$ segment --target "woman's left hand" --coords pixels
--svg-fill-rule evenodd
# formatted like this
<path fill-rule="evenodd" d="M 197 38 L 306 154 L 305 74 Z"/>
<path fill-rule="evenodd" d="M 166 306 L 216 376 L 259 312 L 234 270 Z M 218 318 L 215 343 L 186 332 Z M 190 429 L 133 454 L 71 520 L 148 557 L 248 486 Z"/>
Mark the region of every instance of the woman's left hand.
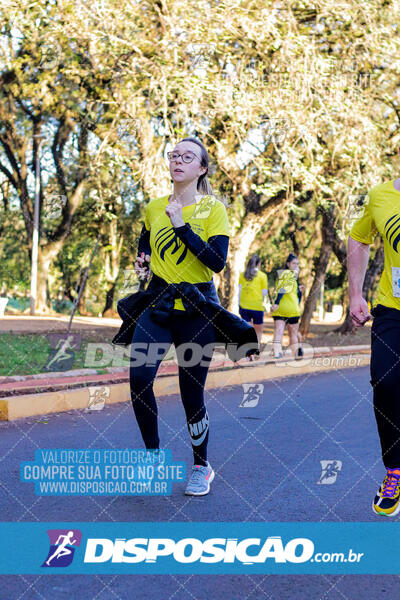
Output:
<path fill-rule="evenodd" d="M 173 227 L 180 227 L 186 224 L 183 219 L 182 205 L 176 201 L 172 201 L 166 207 L 165 211 L 170 220 Z"/>

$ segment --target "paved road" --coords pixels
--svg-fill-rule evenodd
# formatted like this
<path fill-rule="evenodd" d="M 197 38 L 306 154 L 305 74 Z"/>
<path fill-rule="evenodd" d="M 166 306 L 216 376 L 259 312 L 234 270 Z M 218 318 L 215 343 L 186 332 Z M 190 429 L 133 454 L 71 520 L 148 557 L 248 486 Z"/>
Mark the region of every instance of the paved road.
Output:
<path fill-rule="evenodd" d="M 371 512 L 371 498 L 383 473 L 379 457 L 379 446 L 372 412 L 368 367 L 334 371 L 317 375 L 308 374 L 264 383 L 264 390 L 256 407 L 248 408 L 238 407 L 244 397 L 241 386 L 230 387 L 227 380 L 220 389 L 207 391 L 207 401 L 211 424 L 209 458 L 217 474 L 209 496 L 201 498 L 184 497 L 184 482 L 176 484 L 171 497 L 121 497 L 98 498 L 35 497 L 32 484 L 19 482 L 19 465 L 22 460 L 32 460 L 37 447 L 54 448 L 112 448 L 141 447 L 139 432 L 128 404 L 112 405 L 97 413 L 84 414 L 80 411 L 51 415 L 45 424 L 40 417 L 0 424 L 0 497 L 1 521 L 369 521 L 380 520 Z M 208 575 L 176 576 L 4 576 L 0 577 L 0 600 L 86 599 L 107 600 L 130 599 L 169 600 L 204 599 L 245 600 L 287 598 L 291 600 L 336 600 L 398 597 L 399 581 L 398 576 L 212 576 Z M 176 460 L 186 460 L 190 468 L 191 454 L 182 405 L 177 395 L 159 400 L 160 432 L 163 445 L 171 449 Z M 317 485 L 321 473 L 320 460 L 342 460 L 342 469 L 333 485 Z"/>

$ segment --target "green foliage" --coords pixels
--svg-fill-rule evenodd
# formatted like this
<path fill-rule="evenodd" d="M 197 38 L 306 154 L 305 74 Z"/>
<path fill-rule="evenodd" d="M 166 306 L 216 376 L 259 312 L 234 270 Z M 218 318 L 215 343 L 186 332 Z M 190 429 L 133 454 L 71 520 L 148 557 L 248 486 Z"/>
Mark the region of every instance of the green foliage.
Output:
<path fill-rule="evenodd" d="M 29 256 L 26 241 L 26 234 L 20 213 L 16 210 L 5 209 L 0 203 L 0 254 L 1 258 L 0 263 L 0 287 L 11 293 L 24 293 L 29 287 L 29 262 Z"/>

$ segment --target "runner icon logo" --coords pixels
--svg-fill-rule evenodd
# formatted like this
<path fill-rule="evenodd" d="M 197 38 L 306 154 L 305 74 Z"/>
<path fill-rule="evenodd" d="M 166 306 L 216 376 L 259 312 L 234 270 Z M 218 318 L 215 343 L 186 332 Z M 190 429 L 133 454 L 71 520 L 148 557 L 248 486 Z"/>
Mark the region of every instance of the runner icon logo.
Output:
<path fill-rule="evenodd" d="M 338 474 L 342 468 L 342 461 L 338 460 L 320 460 L 321 468 L 321 474 L 317 484 L 325 484 L 330 485 L 335 483 L 337 479 Z"/>
<path fill-rule="evenodd" d="M 50 546 L 48 554 L 44 562 L 41 566 L 44 567 L 67 567 L 72 563 L 76 547 L 80 546 L 82 538 L 82 534 L 80 530 L 53 529 L 55 530 L 47 530 L 50 542 Z"/>
<path fill-rule="evenodd" d="M 260 398 L 260 394 L 263 394 L 264 386 L 263 384 L 255 383 L 249 384 L 242 384 L 243 390 L 243 398 L 239 406 L 241 408 L 252 408 L 257 406 Z"/>
<path fill-rule="evenodd" d="M 46 363 L 42 369 L 46 371 L 63 371 L 70 370 L 73 365 L 75 357 L 75 352 L 77 352 L 81 345 L 82 338 L 81 334 L 71 334 L 67 335 L 63 334 L 48 334 L 48 338 L 50 347 L 50 355 Z"/>
<path fill-rule="evenodd" d="M 139 289 L 139 285 L 138 278 L 136 272 L 132 269 L 124 269 L 124 280 L 123 287 L 121 291 L 121 295 L 126 295 L 136 293 Z"/>
<path fill-rule="evenodd" d="M 215 203 L 215 199 L 209 196 L 202 198 L 201 195 L 196 195 L 196 205 L 194 211 L 192 215 L 192 219 L 203 219 L 208 218 Z"/>
<path fill-rule="evenodd" d="M 110 388 L 103 386 L 93 386 L 88 388 L 89 392 L 89 398 L 88 405 L 86 410 L 101 410 L 105 407 L 106 402 L 110 397 Z"/>

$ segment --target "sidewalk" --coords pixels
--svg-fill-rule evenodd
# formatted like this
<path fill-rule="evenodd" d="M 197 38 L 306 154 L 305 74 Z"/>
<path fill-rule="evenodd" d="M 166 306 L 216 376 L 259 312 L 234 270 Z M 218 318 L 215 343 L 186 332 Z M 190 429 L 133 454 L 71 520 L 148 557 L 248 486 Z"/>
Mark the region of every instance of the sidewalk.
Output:
<path fill-rule="evenodd" d="M 106 369 L 101 373 L 94 369 L 89 369 L 25 376 L 0 377 L 0 420 L 9 420 L 41 414 L 88 408 L 94 393 L 101 388 L 108 404 L 130 400 L 129 385 L 129 371 L 127 367 L 114 367 Z M 205 389 L 210 389 L 232 385 L 236 385 L 301 374 L 368 365 L 370 349 L 366 344 L 357 346 L 306 348 L 304 359 L 297 361 L 284 357 L 278 361 L 264 352 L 258 361 L 242 360 L 238 363 L 234 363 L 227 358 L 218 355 L 212 360 Z M 158 397 L 179 393 L 178 368 L 174 360 L 168 360 L 161 363 L 154 386 L 155 393 Z"/>
<path fill-rule="evenodd" d="M 65 332 L 70 319 L 69 315 L 41 315 L 32 317 L 31 315 L 13 315 L 5 314 L 0 320 L 0 333 L 37 333 L 41 334 L 49 332 Z M 122 319 L 91 317 L 85 317 L 77 315 L 73 319 L 71 331 L 91 330 L 104 327 L 109 327 L 118 330 Z"/>

